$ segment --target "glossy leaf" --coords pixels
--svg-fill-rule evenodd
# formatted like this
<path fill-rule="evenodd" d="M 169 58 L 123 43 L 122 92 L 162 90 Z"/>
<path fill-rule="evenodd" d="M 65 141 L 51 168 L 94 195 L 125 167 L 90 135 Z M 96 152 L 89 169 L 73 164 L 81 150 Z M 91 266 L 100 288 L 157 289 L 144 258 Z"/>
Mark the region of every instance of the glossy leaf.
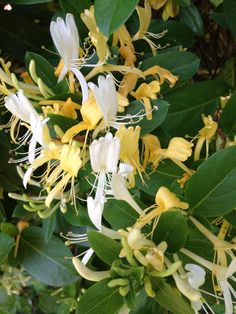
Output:
<path fill-rule="evenodd" d="M 233 137 L 236 133 L 236 121 L 234 116 L 236 111 L 236 93 L 234 93 L 229 100 L 226 105 L 221 114 L 219 124 L 225 134 Z"/>
<path fill-rule="evenodd" d="M 53 0 L 10 0 L 7 2 L 11 4 L 24 5 L 30 5 L 42 3 L 46 3 L 51 1 Z"/>
<path fill-rule="evenodd" d="M 224 12 L 228 26 L 232 33 L 234 37 L 235 39 L 236 37 L 236 18 L 235 20 L 236 12 L 236 1 L 234 0 L 224 0 L 223 2 Z"/>
<path fill-rule="evenodd" d="M 194 312 L 189 303 L 188 303 L 182 298 L 177 289 L 175 289 L 168 284 L 162 280 L 158 279 L 156 279 L 152 281 L 153 286 L 157 288 L 155 290 L 156 293 L 155 300 L 161 305 L 172 313 L 177 314 L 193 314 Z"/>
<path fill-rule="evenodd" d="M 163 241 L 166 241 L 168 246 L 167 251 L 171 253 L 175 253 L 179 251 L 184 245 L 186 241 L 187 235 L 187 224 L 185 219 L 181 213 L 177 211 L 171 211 L 162 214 L 158 222 L 158 224 L 153 234 L 153 241 L 157 244 L 158 244 Z"/>
<path fill-rule="evenodd" d="M 56 223 L 56 212 L 54 212 L 51 216 L 46 219 L 43 220 L 42 225 L 44 236 L 45 242 L 48 243 L 51 238 L 53 233 L 55 229 Z"/>
<path fill-rule="evenodd" d="M 193 213 L 202 215 L 207 217 L 216 216 L 220 216 L 229 213 L 236 205 L 236 160 L 235 156 L 236 152 L 236 147 L 232 146 L 223 150 L 219 151 L 214 154 L 200 166 L 196 174 L 193 175 L 188 182 L 186 188 L 186 194 L 190 207 L 190 211 Z"/>
<path fill-rule="evenodd" d="M 192 3 L 191 6 L 186 7 L 182 7 L 179 15 L 179 19 L 189 27 L 196 35 L 201 36 L 204 34 L 204 28 L 202 18 L 196 6 Z"/>
<path fill-rule="evenodd" d="M 20 246 L 20 250 L 23 250 L 23 256 L 22 265 L 29 274 L 34 278 L 48 285 L 58 287 L 67 285 L 79 279 L 79 277 L 71 262 L 71 261 L 65 259 L 65 257 L 71 257 L 72 255 L 69 249 L 65 246 L 63 242 L 56 237 L 52 236 L 49 242 L 45 243 L 43 231 L 40 227 L 30 227 L 23 233 Z"/>
<path fill-rule="evenodd" d="M 128 125 L 134 127 L 138 125 L 141 127 L 141 136 L 152 131 L 162 124 L 166 116 L 170 105 L 165 101 L 159 99 L 157 100 L 151 100 L 152 108 L 157 108 L 152 111 L 152 119 L 150 120 L 147 119 L 146 116 L 143 117 L 140 122 L 131 124 Z M 128 107 L 125 111 L 124 117 L 125 116 L 133 116 L 136 114 L 140 113 L 143 115 L 145 115 L 145 109 L 143 103 L 140 101 L 133 101 Z M 133 120 L 135 121 L 135 117 Z"/>
<path fill-rule="evenodd" d="M 164 99 L 171 104 L 166 118 L 162 125 L 163 128 L 172 136 L 184 136 L 187 134 L 194 137 L 203 124 L 201 114 L 213 114 L 219 104 L 219 97 L 226 94 L 228 90 L 228 86 L 221 81 L 207 81 L 205 82 L 192 84 L 192 85 L 185 86 L 164 96 Z"/>
<path fill-rule="evenodd" d="M 107 221 L 111 224 L 112 228 L 116 230 L 123 229 L 127 227 L 132 226 L 136 221 L 136 220 L 139 216 L 138 214 L 127 202 L 114 200 L 111 199 L 111 200 L 106 201 L 104 210 L 103 215 Z"/>
<path fill-rule="evenodd" d="M 109 314 L 117 314 L 119 310 L 123 304 L 123 297 L 118 293 L 119 287 L 109 288 L 107 285 L 110 279 L 105 279 L 91 286 L 81 298 L 78 304 L 77 313 L 90 314 L 100 314 L 104 313 Z"/>
<path fill-rule="evenodd" d="M 88 240 L 91 246 L 94 250 L 97 255 L 106 263 L 110 265 L 118 258 L 122 247 L 121 247 L 120 243 L 119 243 L 114 240 L 110 238 L 109 238 L 101 233 L 94 231 L 89 231 L 88 234 Z"/>
<path fill-rule="evenodd" d="M 183 171 L 171 161 L 170 160 L 166 160 L 159 164 L 159 165 L 156 170 L 153 171 L 152 167 L 146 169 L 147 176 L 146 178 L 144 174 L 144 183 L 138 175 L 136 177 L 136 181 L 137 185 L 140 189 L 153 196 L 155 196 L 158 190 L 161 186 L 166 186 L 170 187 L 172 192 L 178 191 L 179 187 L 177 180 L 181 178 Z"/>
<path fill-rule="evenodd" d="M 0 234 L 0 248 L 1 246 L 0 253 L 0 264 L 4 261 L 10 252 L 15 243 L 13 238 L 6 234 L 2 232 Z"/>
<path fill-rule="evenodd" d="M 122 25 L 126 22 L 126 21 L 130 16 L 134 10 L 138 3 L 138 0 L 128 0 L 130 1 L 122 0 L 112 0 L 114 1 L 106 0 L 95 0 L 95 17 L 98 27 L 103 34 L 108 37 Z"/>

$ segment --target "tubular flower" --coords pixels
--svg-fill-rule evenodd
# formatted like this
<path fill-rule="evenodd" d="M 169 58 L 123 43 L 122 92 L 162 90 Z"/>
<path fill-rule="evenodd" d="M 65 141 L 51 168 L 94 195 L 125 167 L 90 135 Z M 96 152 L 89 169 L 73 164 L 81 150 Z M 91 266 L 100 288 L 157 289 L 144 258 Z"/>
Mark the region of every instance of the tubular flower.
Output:
<path fill-rule="evenodd" d="M 40 104 L 42 107 L 42 111 L 43 111 L 45 115 L 50 114 L 58 114 L 74 119 L 78 118 L 77 117 L 77 110 L 81 109 L 81 106 L 73 101 L 72 100 L 70 97 L 65 101 L 57 100 L 43 100 L 39 102 L 39 106 Z"/>
<path fill-rule="evenodd" d="M 157 191 L 155 199 L 156 205 L 154 205 L 150 208 L 155 207 L 148 214 L 144 213 L 139 219 L 135 225 L 135 227 L 140 228 L 141 228 L 145 225 L 150 222 L 154 219 L 159 217 L 163 212 L 166 212 L 174 208 L 177 208 L 185 210 L 189 207 L 188 203 L 180 201 L 180 199 L 176 197 L 175 193 L 170 192 L 168 188 L 162 186 Z"/>
<path fill-rule="evenodd" d="M 218 126 L 217 122 L 213 121 L 212 117 L 210 115 L 207 117 L 204 115 L 202 115 L 202 118 L 205 125 L 202 129 L 198 131 L 198 135 L 197 136 L 198 140 L 196 145 L 194 155 L 194 159 L 195 161 L 200 159 L 200 153 L 203 145 L 205 141 L 206 143 L 206 158 L 208 157 L 209 153 L 209 144 L 212 138 L 215 136 Z"/>
<path fill-rule="evenodd" d="M 19 121 L 26 123 L 25 125 L 28 129 L 25 135 L 21 138 L 20 142 L 20 146 L 26 143 L 30 136 L 31 136 L 28 152 L 28 161 L 31 162 L 34 160 L 36 152 L 36 147 L 37 143 L 38 143 L 45 148 L 50 140 L 49 132 L 46 124 L 47 120 L 42 121 L 40 115 L 36 111 L 28 99 L 24 94 L 22 90 L 20 90 L 15 94 L 11 94 L 5 98 L 5 106 L 13 115 L 13 116 L 9 123 L 10 125 L 10 131 L 12 140 L 16 143 L 15 129 Z M 18 161 L 24 161 L 24 157 L 23 159 Z"/>
<path fill-rule="evenodd" d="M 169 71 L 157 65 L 156 65 L 144 71 L 143 72 L 146 77 L 151 75 L 152 76 L 153 76 L 158 80 L 161 86 L 166 80 L 168 83 L 170 88 L 171 88 L 175 85 L 178 80 L 178 77 L 174 75 Z"/>
<path fill-rule="evenodd" d="M 107 133 L 105 137 L 102 137 L 98 140 L 94 140 L 89 147 L 90 154 L 90 158 L 92 169 L 96 174 L 95 187 L 96 189 L 95 198 L 90 197 L 87 199 L 88 213 L 91 220 L 98 229 L 101 230 L 102 226 L 101 224 L 102 218 L 103 207 L 105 200 L 106 191 L 110 188 L 111 183 L 111 173 L 116 172 L 119 158 L 120 148 L 120 142 L 117 137 L 113 137 L 111 133 Z"/>
<path fill-rule="evenodd" d="M 79 36 L 77 28 L 72 14 L 68 13 L 66 16 L 65 22 L 61 17 L 58 17 L 56 21 L 51 22 L 50 28 L 50 32 L 52 37 L 53 42 L 56 48 L 62 59 L 62 69 L 60 70 L 59 81 L 61 81 L 69 71 L 73 72 L 77 78 L 80 84 L 84 103 L 88 97 L 88 89 L 86 81 L 82 73 L 78 70 L 77 66 L 79 59 L 79 48 L 80 50 L 79 41 Z"/>
<path fill-rule="evenodd" d="M 140 130 L 142 129 L 138 126 L 134 128 L 135 127 L 130 127 L 127 129 L 123 124 L 116 133 L 117 138 L 119 138 L 120 142 L 120 158 L 123 162 L 132 166 L 133 168 L 133 172 L 128 174 L 128 179 L 129 187 L 134 187 L 135 183 L 135 180 L 134 175 L 138 172 L 141 176 L 142 169 L 139 158 L 139 150 L 138 143 L 140 135 Z"/>
<path fill-rule="evenodd" d="M 143 147 L 142 146 L 143 164 L 144 170 L 148 164 L 151 163 L 154 168 L 155 169 L 158 165 L 160 157 L 158 154 L 158 151 L 161 151 L 161 147 L 159 139 L 154 135 L 150 134 L 146 134 L 141 138 Z"/>
<path fill-rule="evenodd" d="M 96 22 L 94 14 L 94 6 L 91 6 L 89 10 L 87 9 L 81 14 L 81 18 L 89 30 L 89 36 L 92 42 L 96 49 L 99 60 L 103 63 L 110 55 L 109 46 L 108 48 L 107 41 L 107 37 L 99 30 L 97 25 Z"/>
<path fill-rule="evenodd" d="M 179 4 L 178 6 L 175 2 L 175 0 L 148 0 L 150 4 L 153 9 L 158 10 L 163 7 L 164 7 L 163 10 L 162 17 L 165 21 L 169 19 L 169 17 L 175 17 L 179 12 Z"/>
<path fill-rule="evenodd" d="M 151 101 L 149 100 L 153 99 L 153 100 L 157 99 L 157 93 L 161 92 L 160 91 L 160 86 L 159 81 L 152 81 L 152 82 L 148 84 L 146 83 L 142 83 L 138 88 L 136 91 L 130 92 L 131 95 L 137 99 L 142 101 L 144 105 L 147 116 L 146 116 L 148 120 L 151 120 L 152 118 L 152 110 Z"/>
<path fill-rule="evenodd" d="M 216 279 L 218 284 L 217 287 L 218 292 L 221 292 L 223 295 L 225 306 L 225 314 L 233 314 L 233 302 L 232 298 L 236 299 L 236 291 L 235 291 L 233 286 L 229 283 L 231 279 L 233 283 L 234 282 L 236 281 L 236 277 L 232 275 L 236 272 L 236 257 L 233 258 L 230 263 L 229 266 L 222 266 L 214 264 L 192 252 L 184 248 L 182 248 L 180 252 L 189 257 L 196 262 L 201 265 L 208 269 Z M 216 300 L 217 298 L 217 294 L 216 296 Z"/>
<path fill-rule="evenodd" d="M 134 41 L 142 39 L 148 42 L 149 45 L 152 51 L 153 55 L 156 55 L 156 50 L 160 47 L 154 43 L 153 42 L 149 37 L 153 38 L 158 39 L 162 37 L 167 32 L 165 31 L 159 34 L 155 34 L 148 32 L 148 29 L 151 22 L 152 14 L 151 7 L 148 1 L 146 0 L 145 0 L 144 4 L 144 8 L 139 6 L 136 7 L 137 12 L 139 17 L 139 21 L 140 25 L 139 24 L 139 29 L 136 34 L 132 37 L 133 42 Z"/>

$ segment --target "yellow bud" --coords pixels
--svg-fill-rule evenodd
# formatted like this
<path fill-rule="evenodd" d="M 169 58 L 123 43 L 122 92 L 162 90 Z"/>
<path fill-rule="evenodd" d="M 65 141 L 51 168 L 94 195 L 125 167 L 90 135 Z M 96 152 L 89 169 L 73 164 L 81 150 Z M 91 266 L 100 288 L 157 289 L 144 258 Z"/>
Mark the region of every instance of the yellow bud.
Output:
<path fill-rule="evenodd" d="M 177 198 L 175 194 L 169 191 L 169 189 L 163 186 L 161 187 L 160 187 L 157 193 L 155 198 L 156 204 L 162 208 L 163 208 L 163 211 L 166 211 L 173 208 L 188 209 L 189 206 L 188 203 L 184 202 L 182 202 Z"/>
<path fill-rule="evenodd" d="M 164 156 L 167 158 L 174 159 L 182 162 L 187 160 L 191 155 L 192 153 L 192 149 L 193 143 L 191 143 L 184 139 L 180 137 L 173 137 L 169 143 L 168 147 L 163 155 Z"/>

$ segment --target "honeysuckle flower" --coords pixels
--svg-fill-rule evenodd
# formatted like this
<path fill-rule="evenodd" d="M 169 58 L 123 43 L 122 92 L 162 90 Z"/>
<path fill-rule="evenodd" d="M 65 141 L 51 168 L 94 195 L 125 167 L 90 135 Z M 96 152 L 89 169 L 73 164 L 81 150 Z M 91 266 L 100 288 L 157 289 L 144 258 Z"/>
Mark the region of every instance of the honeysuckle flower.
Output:
<path fill-rule="evenodd" d="M 22 90 L 20 90 L 15 94 L 11 94 L 4 98 L 5 102 L 5 107 L 14 115 L 10 122 L 11 126 L 11 136 L 12 140 L 16 143 L 15 132 L 15 128 L 19 120 L 20 121 L 26 123 L 26 127 L 28 127 L 28 131 L 26 133 L 22 138 L 20 142 L 20 146 L 26 143 L 31 135 L 31 139 L 29 144 L 28 153 L 28 161 L 31 162 L 34 160 L 36 152 L 36 146 L 38 142 L 42 147 L 45 147 L 51 139 L 49 133 L 46 123 L 47 123 L 48 119 L 42 120 L 40 116 L 34 108 Z M 24 158 L 18 161 L 23 161 L 27 159 Z"/>
<path fill-rule="evenodd" d="M 195 137 L 199 139 L 198 140 L 195 148 L 194 157 L 194 161 L 199 160 L 202 147 L 204 143 L 205 141 L 206 143 L 206 158 L 208 157 L 209 153 L 209 144 L 212 138 L 215 136 L 218 126 L 217 122 L 214 121 L 210 115 L 206 117 L 205 115 L 202 115 L 202 118 L 205 125 L 203 128 L 198 131 L 198 135 Z"/>
<path fill-rule="evenodd" d="M 84 278 L 90 281 L 95 281 L 93 282 L 99 281 L 106 278 L 110 276 L 110 271 L 95 271 L 91 270 L 81 262 L 79 258 L 75 257 L 73 257 L 72 260 L 72 262 L 75 268 L 80 275 Z"/>
<path fill-rule="evenodd" d="M 144 4 L 144 8 L 139 6 L 136 7 L 137 12 L 139 17 L 139 21 L 140 25 L 139 24 L 139 29 L 136 34 L 132 37 L 133 42 L 134 41 L 142 39 L 148 42 L 152 51 L 153 55 L 156 55 L 156 50 L 160 47 L 154 43 L 153 42 L 149 37 L 153 38 L 158 39 L 162 37 L 166 32 L 167 31 L 163 31 L 163 32 L 159 34 L 155 34 L 148 32 L 148 29 L 151 21 L 152 15 L 151 7 L 148 1 L 146 0 L 145 0 Z"/>
<path fill-rule="evenodd" d="M 81 18 L 89 30 L 89 36 L 92 42 L 96 49 L 97 54 L 100 61 L 102 64 L 110 55 L 110 53 L 109 48 L 107 44 L 107 37 L 101 32 L 100 31 L 97 25 L 94 14 L 94 6 L 91 6 L 89 10 L 87 9 L 81 14 Z"/>
<path fill-rule="evenodd" d="M 233 303 L 232 296 L 235 300 L 236 298 L 236 292 L 233 287 L 230 283 L 229 280 L 236 281 L 236 277 L 232 275 L 236 272 L 236 257 L 233 258 L 230 263 L 228 267 L 224 266 L 217 265 L 188 250 L 188 249 L 183 248 L 179 251 L 182 253 L 206 268 L 210 271 L 211 271 L 213 276 L 215 276 L 216 279 L 218 284 L 215 288 L 217 291 L 222 293 L 223 295 L 225 306 L 225 314 L 233 314 Z M 217 300 L 217 294 L 215 297 L 216 297 Z"/>
<path fill-rule="evenodd" d="M 147 214 L 145 213 L 140 217 L 135 225 L 137 228 L 141 228 L 145 225 L 150 222 L 155 218 L 157 218 L 163 213 L 167 211 L 172 209 L 177 208 L 185 210 L 189 207 L 188 203 L 180 201 L 180 199 L 176 197 L 177 196 L 173 193 L 167 188 L 163 186 L 162 186 L 157 191 L 155 199 L 156 205 L 154 205 L 150 208 L 155 207 Z"/>
<path fill-rule="evenodd" d="M 156 65 L 149 68 L 147 70 L 143 71 L 143 73 L 146 77 L 150 76 L 154 76 L 159 82 L 160 86 L 161 85 L 166 81 L 168 82 L 170 88 L 171 88 L 175 85 L 178 80 L 178 77 L 174 75 L 168 70 L 157 65 Z"/>
<path fill-rule="evenodd" d="M 140 135 L 140 131 L 141 129 L 139 126 L 126 128 L 123 124 L 116 133 L 116 137 L 119 138 L 120 142 L 120 158 L 123 162 L 132 166 L 133 168 L 133 172 L 128 174 L 128 179 L 129 187 L 134 187 L 135 182 L 134 175 L 138 172 L 141 176 L 142 169 L 139 158 L 139 150 L 138 143 Z"/>
<path fill-rule="evenodd" d="M 174 17 L 179 14 L 179 9 L 180 9 L 179 5 L 175 3 L 175 0 L 148 0 L 150 4 L 153 9 L 158 10 L 163 7 L 162 17 L 165 21 L 169 19 L 169 17 Z"/>
<path fill-rule="evenodd" d="M 78 70 L 77 66 L 79 59 L 79 51 L 80 47 L 79 42 L 79 36 L 76 24 L 75 23 L 73 15 L 67 12 L 65 20 L 60 17 L 58 17 L 56 21 L 52 21 L 50 25 L 50 31 L 52 38 L 54 44 L 56 48 L 62 59 L 63 65 L 58 80 L 61 81 L 69 71 L 73 72 L 77 78 L 80 84 L 84 103 L 88 97 L 88 87 L 85 79 L 82 73 Z"/>
<path fill-rule="evenodd" d="M 153 81 L 150 83 L 142 83 L 138 88 L 136 91 L 130 92 L 131 95 L 137 99 L 142 101 L 144 105 L 147 115 L 147 119 L 150 120 L 152 119 L 152 110 L 151 101 L 149 100 L 153 99 L 153 100 L 157 99 L 157 93 L 159 93 L 160 89 L 160 85 L 159 81 Z"/>
<path fill-rule="evenodd" d="M 154 169 L 157 167 L 160 161 L 166 159 L 170 159 L 182 169 L 190 176 L 194 173 L 194 172 L 182 163 L 187 160 L 192 154 L 192 148 L 193 144 L 184 139 L 180 137 L 175 137 L 171 139 L 167 148 L 168 149 L 162 149 L 160 145 L 159 139 L 153 135 L 148 134 L 143 137 L 143 143 L 144 147 L 143 151 L 144 159 L 144 163 L 145 167 L 149 162 L 153 164 Z"/>

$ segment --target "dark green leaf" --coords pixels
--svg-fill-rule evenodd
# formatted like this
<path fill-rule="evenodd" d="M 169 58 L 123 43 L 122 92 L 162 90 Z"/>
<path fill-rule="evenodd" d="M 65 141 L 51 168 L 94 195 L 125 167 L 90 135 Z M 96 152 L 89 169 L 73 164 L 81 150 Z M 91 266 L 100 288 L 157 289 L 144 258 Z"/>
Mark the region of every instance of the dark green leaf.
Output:
<path fill-rule="evenodd" d="M 191 0 L 175 0 L 178 5 L 183 6 L 190 6 L 191 4 Z"/>
<path fill-rule="evenodd" d="M 13 238 L 6 234 L 1 232 L 0 235 L 0 248 L 1 246 L 0 253 L 0 265 L 3 262 L 8 255 L 15 243 Z"/>
<path fill-rule="evenodd" d="M 210 216 L 220 216 L 229 213 L 236 205 L 236 147 L 233 146 L 217 152 L 214 154 L 207 160 L 201 164 L 196 174 L 193 175 L 188 182 L 186 188 L 186 194 L 190 207 L 190 211 L 207 217 Z"/>
<path fill-rule="evenodd" d="M 236 121 L 234 115 L 235 117 L 236 107 L 236 93 L 234 93 L 229 100 L 223 110 L 221 115 L 219 124 L 225 134 L 233 137 L 236 133 Z"/>
<path fill-rule="evenodd" d="M 213 5 L 217 7 L 218 6 L 225 0 L 210 0 L 210 1 Z"/>
<path fill-rule="evenodd" d="M 175 314 L 193 314 L 194 312 L 190 305 L 182 298 L 177 289 L 172 288 L 170 285 L 159 279 L 153 279 L 152 282 L 153 286 L 157 288 L 155 290 L 156 294 L 155 299 L 157 303 L 158 303 L 168 310 Z"/>
<path fill-rule="evenodd" d="M 30 227 L 23 233 L 20 246 L 20 250 L 23 250 L 23 256 L 22 265 L 29 274 L 34 278 L 48 285 L 58 287 L 67 285 L 79 279 L 79 277 L 71 262 L 71 261 L 65 259 L 65 257 L 71 257 L 72 255 L 69 249 L 65 246 L 63 242 L 56 237 L 52 236 L 48 244 L 44 242 L 44 237 L 43 230 L 38 227 Z"/>
<path fill-rule="evenodd" d="M 55 212 L 48 218 L 43 220 L 42 225 L 44 236 L 45 242 L 48 243 L 51 238 L 53 233 L 55 229 L 56 223 L 56 212 Z"/>
<path fill-rule="evenodd" d="M 171 211 L 169 212 L 163 213 L 160 218 L 157 226 L 153 234 L 153 241 L 157 244 L 158 244 L 163 241 L 166 241 L 168 246 L 167 251 L 171 253 L 175 253 L 179 251 L 184 245 L 186 241 L 187 235 L 187 225 L 186 221 L 184 217 L 180 212 L 176 211 Z"/>
<path fill-rule="evenodd" d="M 107 285 L 110 279 L 105 279 L 91 286 L 82 297 L 79 302 L 77 309 L 77 313 L 90 314 L 116 314 L 119 310 L 123 304 L 123 297 L 118 293 L 119 287 L 109 288 Z"/>
<path fill-rule="evenodd" d="M 141 121 L 139 123 L 129 124 L 129 126 L 133 126 L 134 127 L 138 125 L 141 127 L 141 135 L 143 135 L 152 131 L 162 124 L 167 114 L 169 106 L 169 104 L 165 101 L 159 99 L 157 100 L 151 100 L 152 108 L 156 107 L 158 109 L 154 109 L 152 113 L 152 119 L 147 121 L 147 117 L 143 117 Z M 128 107 L 125 111 L 124 117 L 125 116 L 132 116 L 140 112 L 143 114 L 145 113 L 144 104 L 140 101 L 133 101 Z"/>
<path fill-rule="evenodd" d="M 130 16 L 134 10 L 138 3 L 138 0 L 128 0 L 130 1 L 122 0 L 112 0 L 114 1 L 106 0 L 95 0 L 95 17 L 98 27 L 103 34 L 108 37 L 122 25 L 123 25 Z"/>
<path fill-rule="evenodd" d="M 110 238 L 109 238 L 101 233 L 94 231 L 89 231 L 88 234 L 88 240 L 97 255 L 105 262 L 110 265 L 114 262 L 113 261 L 117 259 L 122 248 L 120 244 L 114 240 Z"/>
<path fill-rule="evenodd" d="M 174 192 L 179 190 L 179 186 L 177 182 L 178 179 L 182 177 L 183 172 L 184 171 L 177 166 L 170 160 L 165 160 L 164 162 L 160 163 L 156 170 L 154 172 L 152 168 L 146 168 L 147 177 L 144 176 L 144 182 L 142 182 L 141 178 L 138 176 L 136 176 L 136 182 L 138 187 L 147 193 L 153 196 L 155 196 L 158 190 L 161 186 L 167 186 Z"/>
<path fill-rule="evenodd" d="M 213 114 L 219 104 L 219 97 L 226 94 L 228 91 L 228 86 L 221 81 L 207 81 L 205 82 L 192 84 L 192 85 L 185 86 L 167 95 L 165 95 L 164 99 L 171 104 L 169 109 L 168 114 L 162 126 L 171 136 L 185 136 L 186 134 L 195 136 L 197 132 L 203 124 L 201 114 L 203 113 L 206 115 Z"/>
<path fill-rule="evenodd" d="M 50 2 L 53 0 L 9 0 L 8 3 L 20 5 L 30 5 L 42 3 Z"/>
<path fill-rule="evenodd" d="M 4 223 L 6 222 L 2 223 L 1 223 L 0 227 L 1 231 L 8 235 L 12 237 L 15 237 L 19 232 L 18 228 L 16 227 L 17 226 L 10 223 Z"/>
<path fill-rule="evenodd" d="M 103 215 L 107 221 L 111 224 L 112 228 L 116 230 L 123 229 L 127 227 L 132 226 L 136 221 L 139 216 L 139 215 L 128 203 L 124 201 L 120 201 L 111 199 L 111 200 L 106 201 L 104 210 Z"/>
<path fill-rule="evenodd" d="M 167 33 L 162 37 L 158 39 L 155 43 L 159 44 L 163 47 L 167 46 L 165 45 L 175 46 L 179 45 L 185 47 L 191 47 L 194 41 L 194 33 L 183 23 L 181 23 L 177 21 L 173 21 L 153 20 L 151 24 L 150 23 L 149 31 L 156 34 L 163 32 L 163 30 L 167 30 Z M 178 50 L 177 53 L 178 55 Z M 167 52 L 162 52 L 165 53 Z"/>
<path fill-rule="evenodd" d="M 236 38 L 236 17 L 236 1 L 234 0 L 224 0 L 223 3 L 224 11 L 227 23 L 229 28 L 233 34 L 234 38 Z"/>
<path fill-rule="evenodd" d="M 47 125 L 49 126 L 50 132 L 54 133 L 54 125 L 56 125 L 60 127 L 63 132 L 64 132 L 70 128 L 78 123 L 77 121 L 68 117 L 62 115 L 52 114 L 48 114 L 49 121 L 48 121 Z"/>
<path fill-rule="evenodd" d="M 233 210 L 233 211 L 225 215 L 224 216 L 225 219 L 231 224 L 235 227 L 236 227 L 236 210 Z"/>
<path fill-rule="evenodd" d="M 179 17 L 180 21 L 186 24 L 196 35 L 201 36 L 204 34 L 204 28 L 202 18 L 196 6 L 192 3 L 191 6 L 186 7 L 182 7 L 180 11 Z"/>
<path fill-rule="evenodd" d="M 0 15 L 0 27 L 1 49 L 8 53 L 17 60 L 24 62 L 24 58 L 26 51 L 32 51 L 42 53 L 41 46 L 45 46 L 50 45 L 51 41 L 50 39 L 49 32 L 45 29 L 39 26 L 33 21 L 30 20 L 26 17 L 22 18 L 22 16 L 9 12 L 1 10 Z"/>
<path fill-rule="evenodd" d="M 74 226 L 87 226 L 91 224 L 87 211 L 87 208 L 83 207 L 80 203 L 77 202 L 76 206 L 77 208 L 77 213 L 75 210 L 74 206 L 70 206 L 70 204 L 67 204 L 67 210 L 65 214 L 63 216 L 68 223 Z"/>

